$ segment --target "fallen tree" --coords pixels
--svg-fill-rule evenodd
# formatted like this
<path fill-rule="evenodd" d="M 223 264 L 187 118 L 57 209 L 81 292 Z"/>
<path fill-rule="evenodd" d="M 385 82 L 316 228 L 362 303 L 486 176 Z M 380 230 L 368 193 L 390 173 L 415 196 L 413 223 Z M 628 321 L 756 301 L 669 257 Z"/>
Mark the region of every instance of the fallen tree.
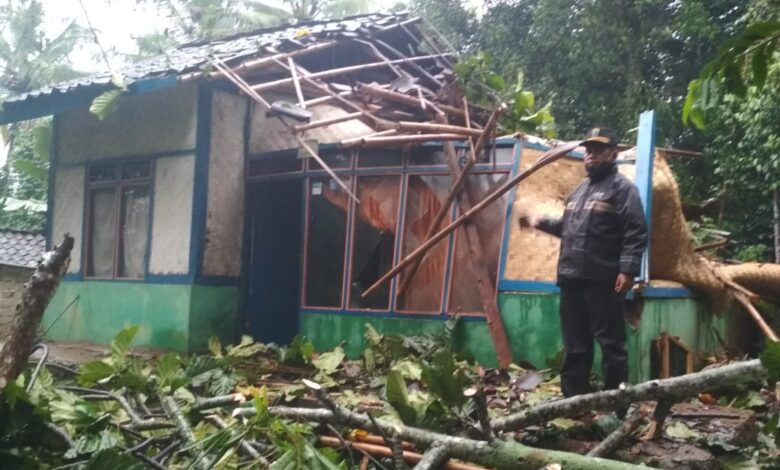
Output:
<path fill-rule="evenodd" d="M 33 348 L 41 321 L 49 302 L 61 280 L 67 271 L 70 261 L 70 254 L 74 244 L 74 239 L 66 233 L 60 246 L 55 246 L 53 250 L 43 254 L 42 258 L 31 277 L 29 282 L 25 284 L 21 299 L 16 308 L 11 328 L 0 351 L 0 396 L 8 383 L 16 379 L 27 363 L 29 355 Z"/>

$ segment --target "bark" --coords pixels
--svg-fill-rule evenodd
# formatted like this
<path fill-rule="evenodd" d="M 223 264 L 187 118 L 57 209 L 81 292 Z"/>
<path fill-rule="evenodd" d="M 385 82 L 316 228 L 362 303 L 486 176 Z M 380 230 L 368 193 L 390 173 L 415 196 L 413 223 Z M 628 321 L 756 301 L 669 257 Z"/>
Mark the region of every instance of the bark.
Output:
<path fill-rule="evenodd" d="M 780 263 L 780 189 L 773 190 L 773 212 L 774 218 L 773 222 L 774 242 L 775 263 Z"/>
<path fill-rule="evenodd" d="M 28 358 L 37 337 L 41 320 L 52 296 L 67 271 L 70 260 L 70 254 L 74 244 L 74 238 L 66 234 L 62 243 L 51 251 L 44 254 L 29 282 L 25 284 L 20 301 L 17 305 L 12 326 L 0 353 L 0 395 L 8 383 L 14 381 L 28 363 Z"/>
<path fill-rule="evenodd" d="M 537 470 L 549 464 L 558 464 L 568 470 L 598 470 L 636 469 L 641 468 L 632 464 L 599 458 L 593 458 L 576 454 L 528 447 L 517 443 L 500 440 L 496 440 L 492 443 L 448 435 L 413 427 L 376 421 L 384 434 L 391 435 L 395 433 L 403 439 L 414 443 L 421 447 L 429 448 L 434 445 L 445 445 L 451 450 L 450 457 L 501 470 Z M 342 408 L 338 414 L 326 409 L 295 408 L 285 407 L 269 407 L 269 414 L 299 421 L 342 424 L 362 429 L 374 429 L 374 425 L 366 414 L 352 412 Z M 234 410 L 234 416 L 250 416 L 256 413 L 255 408 L 241 408 Z"/>
<path fill-rule="evenodd" d="M 211 468 L 211 459 L 206 456 L 198 456 L 201 447 L 196 438 L 188 420 L 179 407 L 174 398 L 167 396 L 160 396 L 160 402 L 167 414 L 173 417 L 179 437 L 184 441 L 189 449 L 188 451 L 193 457 L 197 459 L 193 466 L 200 469 L 207 470 Z"/>
<path fill-rule="evenodd" d="M 610 390 L 568 398 L 546 403 L 526 411 L 493 420 L 492 429 L 506 431 L 515 430 L 528 426 L 543 423 L 558 417 L 573 417 L 590 410 L 614 410 L 636 402 L 644 401 L 677 400 L 697 395 L 700 391 L 708 391 L 750 383 L 762 382 L 766 372 L 757 358 L 756 360 L 744 361 L 687 375 L 665 379 L 646 382 L 620 390 Z"/>

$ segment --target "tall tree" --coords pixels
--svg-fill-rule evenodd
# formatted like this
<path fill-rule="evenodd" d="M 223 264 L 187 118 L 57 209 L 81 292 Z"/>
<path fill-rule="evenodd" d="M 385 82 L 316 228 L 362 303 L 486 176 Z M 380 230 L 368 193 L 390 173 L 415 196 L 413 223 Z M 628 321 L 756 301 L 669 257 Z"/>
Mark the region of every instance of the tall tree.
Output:
<path fill-rule="evenodd" d="M 70 63 L 69 55 L 80 41 L 86 38 L 85 30 L 72 21 L 56 36 L 48 38 L 44 26 L 44 10 L 39 0 L 11 0 L 0 7 L 0 100 L 6 97 L 20 94 L 52 83 L 69 79 L 77 76 Z M 42 229 L 42 218 L 40 213 L 27 209 L 5 210 L 5 203 L 8 197 L 37 202 L 45 201 L 46 190 L 45 171 L 48 164 L 48 147 L 44 144 L 36 146 L 35 142 L 45 140 L 49 121 L 43 120 L 7 126 L 4 145 L 7 153 L 7 161 L 0 173 L 0 226 L 7 228 L 28 229 Z M 36 152 L 41 148 L 46 148 L 45 152 Z"/>
<path fill-rule="evenodd" d="M 372 0 L 281 0 L 281 7 L 276 7 L 272 2 L 255 0 L 138 0 L 155 6 L 170 19 L 172 25 L 161 32 L 139 38 L 138 42 L 141 55 L 147 55 L 161 53 L 167 48 L 186 42 L 227 36 L 260 28 L 274 26 L 282 23 L 331 17 L 339 17 L 368 12 L 372 5 Z"/>

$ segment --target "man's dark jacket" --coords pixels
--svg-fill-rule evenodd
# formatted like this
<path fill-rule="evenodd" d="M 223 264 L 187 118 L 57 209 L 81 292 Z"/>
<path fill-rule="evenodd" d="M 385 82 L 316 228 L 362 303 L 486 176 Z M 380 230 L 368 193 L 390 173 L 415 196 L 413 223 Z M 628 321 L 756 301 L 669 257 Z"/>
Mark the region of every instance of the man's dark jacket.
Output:
<path fill-rule="evenodd" d="M 633 183 L 617 171 L 617 166 L 613 164 L 599 173 L 591 175 L 576 188 L 567 199 L 565 211 L 562 218 L 540 220 L 539 229 L 561 238 L 561 246 L 557 274 L 559 285 L 569 280 L 584 280 L 614 282 L 620 272 L 636 276 L 640 273 L 642 256 L 647 244 L 647 228 L 637 188 Z"/>

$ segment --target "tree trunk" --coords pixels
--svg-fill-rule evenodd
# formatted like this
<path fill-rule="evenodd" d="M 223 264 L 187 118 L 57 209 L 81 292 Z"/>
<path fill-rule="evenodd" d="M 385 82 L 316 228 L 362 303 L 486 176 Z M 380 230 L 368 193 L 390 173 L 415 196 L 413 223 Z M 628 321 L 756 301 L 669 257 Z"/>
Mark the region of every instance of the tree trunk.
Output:
<path fill-rule="evenodd" d="M 773 213 L 774 217 L 773 222 L 775 263 L 780 263 L 780 189 L 773 190 Z"/>
<path fill-rule="evenodd" d="M 44 312 L 60 281 L 67 271 L 70 260 L 70 254 L 74 244 L 74 238 L 66 234 L 62 243 L 51 251 L 43 254 L 43 259 L 38 265 L 29 282 L 25 284 L 20 301 L 17 305 L 11 329 L 0 352 L 0 395 L 8 383 L 14 381 L 24 368 L 33 347 Z"/>
<path fill-rule="evenodd" d="M 765 371 L 759 359 L 747 361 L 743 361 L 682 376 L 646 382 L 620 390 L 611 390 L 588 394 L 545 403 L 529 410 L 493 420 L 490 426 L 495 430 L 508 431 L 546 422 L 559 417 L 571 417 L 590 410 L 612 410 L 640 401 L 678 400 L 694 396 L 701 392 L 763 381 L 765 376 Z"/>

